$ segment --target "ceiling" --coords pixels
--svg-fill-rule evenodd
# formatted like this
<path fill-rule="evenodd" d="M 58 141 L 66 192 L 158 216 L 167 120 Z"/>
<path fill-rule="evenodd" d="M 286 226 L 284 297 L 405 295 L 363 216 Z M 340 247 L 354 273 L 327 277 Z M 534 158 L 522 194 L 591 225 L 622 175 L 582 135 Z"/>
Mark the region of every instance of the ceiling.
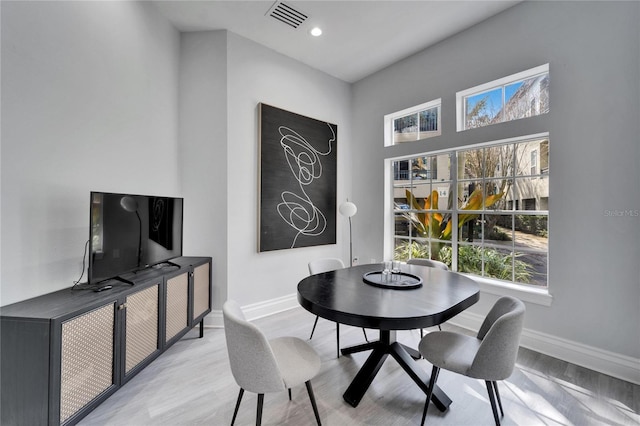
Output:
<path fill-rule="evenodd" d="M 402 1 L 334 1 L 284 0 L 285 4 L 308 16 L 296 29 L 267 15 L 275 0 L 255 1 L 182 0 L 178 1 L 154 1 L 161 12 L 178 29 L 185 32 L 194 31 L 225 29 L 261 44 L 278 52 L 347 82 L 354 82 L 470 27 L 520 2 L 510 0 L 488 1 L 444 1 L 424 0 Z M 322 37 L 312 37 L 308 31 L 316 25 L 323 29 Z"/>

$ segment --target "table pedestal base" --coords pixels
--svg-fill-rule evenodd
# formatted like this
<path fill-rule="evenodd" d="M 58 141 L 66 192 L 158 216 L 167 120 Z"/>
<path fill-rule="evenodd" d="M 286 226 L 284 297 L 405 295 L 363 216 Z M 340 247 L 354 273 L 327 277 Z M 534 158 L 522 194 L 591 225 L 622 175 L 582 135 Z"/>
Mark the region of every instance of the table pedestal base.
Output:
<path fill-rule="evenodd" d="M 385 330 L 380 330 L 380 340 L 342 349 L 342 354 L 346 355 L 367 350 L 373 350 L 343 395 L 344 400 L 355 408 L 359 403 L 389 354 L 392 356 L 425 394 L 428 392 L 430 377 L 412 358 L 411 352 L 418 352 L 395 341 L 395 331 Z M 433 391 L 432 400 L 437 408 L 441 411 L 446 411 L 452 402 L 448 396 L 436 385 Z"/>

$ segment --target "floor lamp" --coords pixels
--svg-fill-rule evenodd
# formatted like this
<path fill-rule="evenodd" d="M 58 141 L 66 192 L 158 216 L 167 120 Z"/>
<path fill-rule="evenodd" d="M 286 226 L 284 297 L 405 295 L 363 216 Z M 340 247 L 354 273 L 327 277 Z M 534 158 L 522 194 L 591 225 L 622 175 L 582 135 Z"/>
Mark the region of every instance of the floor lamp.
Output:
<path fill-rule="evenodd" d="M 339 211 L 342 216 L 348 217 L 349 221 L 349 234 L 350 256 L 350 260 L 349 265 L 353 267 L 353 263 L 352 228 L 351 217 L 357 213 L 357 208 L 355 204 L 347 200 L 339 206 Z M 369 341 L 364 328 L 362 329 L 366 342 L 369 343 Z"/>
<path fill-rule="evenodd" d="M 349 234 L 350 256 L 350 260 L 349 265 L 353 267 L 353 261 L 352 238 L 352 230 L 351 217 L 355 215 L 357 211 L 357 206 L 353 203 L 348 201 L 348 199 L 339 206 L 339 211 L 342 216 L 348 217 L 349 221 Z"/>

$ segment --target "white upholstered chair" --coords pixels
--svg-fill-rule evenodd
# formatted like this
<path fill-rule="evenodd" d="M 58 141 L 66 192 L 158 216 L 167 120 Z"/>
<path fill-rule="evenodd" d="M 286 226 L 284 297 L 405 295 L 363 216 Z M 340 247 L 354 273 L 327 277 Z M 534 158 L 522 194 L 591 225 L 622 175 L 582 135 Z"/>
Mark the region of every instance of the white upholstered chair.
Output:
<path fill-rule="evenodd" d="M 440 261 L 423 258 L 412 258 L 407 261 L 407 264 L 412 264 L 430 267 L 436 268 L 449 271 L 449 267 L 444 263 Z"/>
<path fill-rule="evenodd" d="M 223 304 L 223 316 L 228 353 L 233 376 L 240 389 L 231 424 L 233 426 L 236 418 L 243 394 L 245 390 L 258 394 L 256 425 L 261 425 L 262 410 L 264 394 L 288 390 L 291 400 L 291 388 L 305 383 L 317 423 L 321 425 L 320 419 L 310 380 L 319 372 L 321 365 L 320 359 L 316 352 L 303 340 L 293 337 L 281 337 L 271 340 L 267 340 L 263 333 L 257 327 L 246 320 L 238 304 L 234 301 L 229 300 Z"/>
<path fill-rule="evenodd" d="M 523 302 L 515 298 L 509 297 L 502 297 L 494 305 L 483 322 L 476 337 L 445 331 L 437 331 L 430 333 L 422 339 L 419 345 L 419 350 L 422 356 L 433 365 L 430 381 L 421 424 L 424 426 L 430 399 L 441 368 L 477 379 L 481 379 L 485 381 L 496 425 L 500 424 L 496 404 L 496 399 L 500 409 L 500 413 L 504 416 L 501 400 L 498 390 L 497 381 L 507 379 L 512 373 L 516 361 L 525 312 L 525 306 Z"/>
<path fill-rule="evenodd" d="M 313 260 L 308 263 L 308 268 L 311 275 L 334 270 L 346 268 L 342 260 L 338 258 L 322 258 L 320 259 Z"/>
<path fill-rule="evenodd" d="M 335 270 L 345 268 L 344 264 L 341 259 L 337 258 L 321 258 L 309 262 L 308 265 L 309 273 L 312 275 Z M 341 356 L 340 355 L 339 330 L 339 323 L 336 323 L 336 331 L 337 353 L 337 357 Z M 313 336 L 318 320 L 319 316 L 316 316 L 309 340 L 311 340 Z M 363 327 L 364 336 L 368 343 L 368 340 L 365 329 Z"/>

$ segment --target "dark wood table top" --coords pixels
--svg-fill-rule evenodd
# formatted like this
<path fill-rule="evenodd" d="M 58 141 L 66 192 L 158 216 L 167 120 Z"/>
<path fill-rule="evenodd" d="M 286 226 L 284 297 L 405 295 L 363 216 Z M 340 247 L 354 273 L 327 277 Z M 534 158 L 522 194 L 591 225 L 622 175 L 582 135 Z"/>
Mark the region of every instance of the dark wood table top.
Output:
<path fill-rule="evenodd" d="M 308 311 L 321 317 L 337 322 L 354 326 L 384 330 L 405 330 L 430 327 L 444 322 L 476 303 L 479 299 L 479 286 L 475 281 L 461 274 L 423 266 L 402 264 L 401 271 L 421 277 L 424 285 L 415 289 L 389 289 L 372 286 L 363 281 L 363 275 L 368 272 L 379 271 L 383 268 L 383 264 L 367 264 L 309 276 L 298 283 L 298 302 Z"/>

